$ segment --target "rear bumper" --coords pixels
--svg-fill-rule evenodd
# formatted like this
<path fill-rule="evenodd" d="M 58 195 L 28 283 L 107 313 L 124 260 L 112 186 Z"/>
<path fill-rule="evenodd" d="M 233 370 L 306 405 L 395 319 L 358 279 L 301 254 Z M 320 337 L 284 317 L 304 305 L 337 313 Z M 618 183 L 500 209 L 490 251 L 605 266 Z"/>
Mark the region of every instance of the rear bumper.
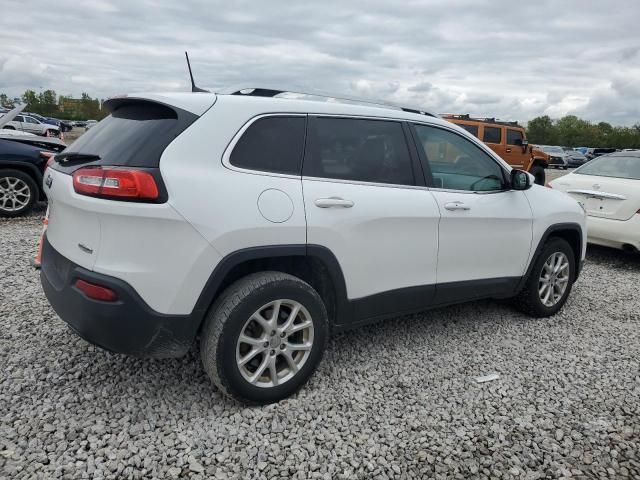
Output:
<path fill-rule="evenodd" d="M 632 245 L 636 250 L 640 250 L 640 214 L 636 214 L 627 220 L 616 220 L 592 216 L 587 216 L 588 240 L 591 243 L 616 248 L 621 248 L 625 245 Z"/>
<path fill-rule="evenodd" d="M 46 296 L 56 313 L 80 336 L 89 342 L 110 351 L 137 356 L 164 357 L 176 357 L 184 355 L 190 348 L 195 338 L 199 325 L 198 319 L 189 315 L 168 315 L 159 313 L 151 309 L 129 284 L 116 278 L 90 271 L 75 264 L 63 256 L 52 247 L 45 235 L 43 241 L 42 260 L 40 273 L 42 286 Z M 118 298 L 114 303 L 90 299 L 74 286 L 77 279 L 81 279 L 107 287 L 116 292 Z"/>

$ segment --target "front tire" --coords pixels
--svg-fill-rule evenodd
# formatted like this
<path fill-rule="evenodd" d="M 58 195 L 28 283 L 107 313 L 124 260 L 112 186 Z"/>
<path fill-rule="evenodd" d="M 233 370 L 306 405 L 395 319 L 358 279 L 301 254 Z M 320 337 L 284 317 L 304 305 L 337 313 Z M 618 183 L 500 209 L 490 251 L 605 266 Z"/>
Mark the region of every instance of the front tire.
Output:
<path fill-rule="evenodd" d="M 305 282 L 294 276 L 279 272 L 261 272 L 246 276 L 228 287 L 209 310 L 201 337 L 201 356 L 205 371 L 217 387 L 225 394 L 245 403 L 256 404 L 266 404 L 276 402 L 293 394 L 307 382 L 320 362 L 328 339 L 328 322 L 326 308 L 317 292 Z"/>
<path fill-rule="evenodd" d="M 34 180 L 28 175 L 22 171 L 10 169 L 0 170 L 0 216 L 7 217 L 15 217 L 27 214 L 33 207 L 38 198 L 38 188 Z"/>
<path fill-rule="evenodd" d="M 536 260 L 523 289 L 514 299 L 516 307 L 531 316 L 539 318 L 555 315 L 564 305 L 570 293 L 576 277 L 576 272 L 574 252 L 565 239 L 553 237 L 546 242 Z"/>

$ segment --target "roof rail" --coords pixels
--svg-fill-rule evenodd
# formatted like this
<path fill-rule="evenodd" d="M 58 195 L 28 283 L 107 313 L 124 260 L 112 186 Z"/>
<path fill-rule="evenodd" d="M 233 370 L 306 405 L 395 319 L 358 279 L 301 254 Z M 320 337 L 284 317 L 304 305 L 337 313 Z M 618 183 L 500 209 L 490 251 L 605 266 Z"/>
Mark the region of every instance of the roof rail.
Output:
<path fill-rule="evenodd" d="M 514 126 L 523 127 L 516 121 L 504 121 L 498 120 L 494 117 L 472 117 L 468 114 L 441 114 L 441 117 L 447 119 L 453 119 L 464 120 L 477 121 L 477 122 L 494 124 L 510 126 Z"/>
<path fill-rule="evenodd" d="M 347 102 L 360 103 L 382 108 L 390 108 L 406 112 L 434 117 L 439 116 L 422 108 L 416 107 L 405 106 L 382 100 L 377 100 L 342 94 L 335 94 L 318 90 L 312 89 L 311 90 L 298 87 L 285 88 L 279 87 L 237 85 L 216 91 L 217 94 L 226 95 L 244 95 L 262 97 L 274 97 L 280 94 L 288 93 L 292 94 L 324 98 L 334 100 L 339 100 Z"/>

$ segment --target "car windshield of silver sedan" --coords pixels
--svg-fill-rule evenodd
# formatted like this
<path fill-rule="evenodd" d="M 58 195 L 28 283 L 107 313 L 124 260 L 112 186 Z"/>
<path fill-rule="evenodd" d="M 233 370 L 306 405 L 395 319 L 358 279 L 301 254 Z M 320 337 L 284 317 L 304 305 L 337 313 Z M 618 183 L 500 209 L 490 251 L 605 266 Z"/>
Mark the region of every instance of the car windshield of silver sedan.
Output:
<path fill-rule="evenodd" d="M 577 169 L 574 173 L 578 174 L 620 178 L 640 180 L 640 156 L 636 157 L 628 156 L 618 156 L 612 157 L 608 156 L 604 156 L 593 160 L 592 161 Z"/>

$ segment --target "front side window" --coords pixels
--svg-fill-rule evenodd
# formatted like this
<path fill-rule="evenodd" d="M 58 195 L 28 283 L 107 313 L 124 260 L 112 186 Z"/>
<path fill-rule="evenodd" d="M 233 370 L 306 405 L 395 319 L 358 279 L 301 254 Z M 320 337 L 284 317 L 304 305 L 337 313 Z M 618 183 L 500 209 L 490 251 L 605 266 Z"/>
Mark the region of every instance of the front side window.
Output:
<path fill-rule="evenodd" d="M 235 146 L 230 157 L 230 163 L 237 167 L 254 170 L 286 174 L 300 175 L 304 147 L 305 127 L 305 117 L 281 116 L 260 118 L 249 126 Z"/>
<path fill-rule="evenodd" d="M 38 124 L 39 122 L 33 118 L 31 117 L 24 117 L 26 118 L 26 122 L 32 124 Z"/>
<path fill-rule="evenodd" d="M 420 143 L 423 149 L 433 177 L 434 187 L 453 190 L 476 191 L 498 191 L 505 189 L 504 173 L 498 163 L 479 147 L 460 135 L 443 129 L 424 125 L 415 125 L 416 132 Z"/>
<path fill-rule="evenodd" d="M 500 144 L 502 140 L 501 132 L 501 128 L 493 127 L 484 127 L 483 140 L 486 143 Z"/>
<path fill-rule="evenodd" d="M 507 144 L 509 145 L 518 146 L 522 146 L 523 144 L 523 135 L 522 131 L 519 130 L 507 129 Z"/>
<path fill-rule="evenodd" d="M 399 122 L 350 118 L 338 118 L 318 117 L 310 119 L 307 152 L 304 164 L 304 175 L 307 176 L 389 184 L 411 185 L 415 184 L 410 155 L 402 126 Z"/>

